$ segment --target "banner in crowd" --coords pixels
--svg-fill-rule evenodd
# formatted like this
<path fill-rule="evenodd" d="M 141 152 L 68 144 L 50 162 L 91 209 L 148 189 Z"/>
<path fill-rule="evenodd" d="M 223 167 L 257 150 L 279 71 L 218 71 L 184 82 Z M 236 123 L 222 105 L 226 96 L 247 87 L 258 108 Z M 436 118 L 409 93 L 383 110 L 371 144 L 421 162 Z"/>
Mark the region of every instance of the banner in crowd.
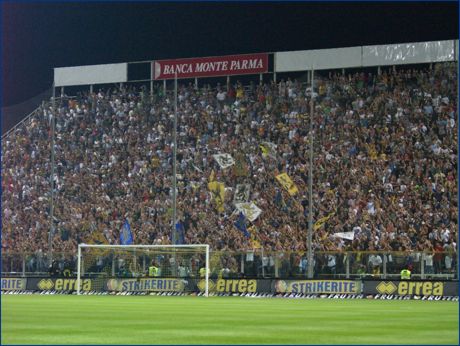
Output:
<path fill-rule="evenodd" d="M 291 293 L 314 294 L 327 294 L 331 293 L 342 294 L 356 294 L 361 293 L 361 281 L 345 280 L 301 280 L 297 281 L 287 280 L 276 280 L 274 289 L 276 293 Z"/>
<path fill-rule="evenodd" d="M 26 279 L 24 278 L 1 278 L 1 290 L 25 290 L 26 288 Z"/>
<path fill-rule="evenodd" d="M 248 184 L 237 184 L 236 187 L 233 200 L 234 204 L 246 202 L 249 200 L 250 196 L 250 185 Z"/>
<path fill-rule="evenodd" d="M 262 211 L 261 209 L 257 207 L 254 202 L 245 202 L 243 203 L 236 203 L 235 206 L 237 210 L 241 212 L 245 215 L 248 220 L 252 222 L 258 218 Z"/>
<path fill-rule="evenodd" d="M 167 279 L 163 278 L 141 278 L 139 279 L 109 279 L 106 284 L 106 289 L 109 291 L 135 291 L 140 292 L 144 291 L 159 292 L 183 292 L 185 287 L 188 283 L 187 281 L 182 279 L 170 278 Z"/>
<path fill-rule="evenodd" d="M 338 232 L 333 234 L 334 237 L 339 238 L 350 240 L 354 240 L 354 232 L 352 231 L 348 232 Z"/>
<path fill-rule="evenodd" d="M 244 154 L 242 152 L 238 152 L 236 155 L 235 160 L 235 164 L 233 168 L 233 172 L 235 176 L 239 177 L 248 176 L 249 171 L 247 165 Z"/>
<path fill-rule="evenodd" d="M 261 243 L 260 242 L 256 237 L 256 234 L 257 230 L 255 226 L 253 226 L 249 228 L 248 229 L 251 235 L 250 242 L 250 248 L 255 249 L 261 249 L 262 247 Z"/>
<path fill-rule="evenodd" d="M 210 191 L 212 195 L 212 199 L 216 205 L 216 209 L 217 209 L 219 213 L 224 211 L 225 188 L 224 184 L 216 181 L 212 181 L 208 183 L 208 188 Z"/>
<path fill-rule="evenodd" d="M 259 146 L 261 148 L 262 152 L 262 154 L 264 157 L 269 156 L 276 158 L 276 149 L 277 147 L 275 143 L 263 141 Z"/>
<path fill-rule="evenodd" d="M 293 196 L 297 194 L 298 193 L 298 189 L 294 182 L 291 179 L 287 174 L 288 173 L 284 173 L 277 175 L 276 178 L 281 185 L 286 189 L 291 196 Z"/>
<path fill-rule="evenodd" d="M 235 160 L 233 158 L 230 154 L 224 154 L 226 153 L 222 154 L 219 154 L 213 155 L 214 159 L 218 162 L 219 166 L 223 169 L 225 169 L 235 164 Z"/>
<path fill-rule="evenodd" d="M 250 238 L 251 236 L 252 235 L 248 232 L 246 224 L 246 218 L 242 212 L 240 212 L 238 218 L 234 224 L 236 228 L 242 232 L 247 238 Z"/>
<path fill-rule="evenodd" d="M 58 278 L 40 277 L 38 278 L 34 277 L 27 279 L 27 290 L 37 290 L 46 291 L 50 290 L 61 291 L 75 291 L 77 288 L 77 278 Z M 103 280 L 97 285 L 95 284 L 95 280 L 85 278 L 80 280 L 80 288 L 82 291 L 99 290 L 103 289 Z"/>
<path fill-rule="evenodd" d="M 313 226 L 313 230 L 316 231 L 324 225 L 335 213 L 336 212 L 333 212 L 328 215 L 319 219 L 315 222 Z"/>
<path fill-rule="evenodd" d="M 120 244 L 123 245 L 131 245 L 133 242 L 133 237 L 128 219 L 125 219 L 125 221 L 120 231 Z"/>
<path fill-rule="evenodd" d="M 177 72 L 177 78 L 190 78 L 209 77 L 233 75 L 252 74 L 266 73 L 268 70 L 268 53 L 253 54 L 235 55 L 213 57 L 160 60 L 153 61 L 153 76 L 155 80 L 170 79 L 174 79 Z"/>
<path fill-rule="evenodd" d="M 458 296 L 458 282 L 434 281 L 415 281 L 410 280 L 406 281 L 363 281 L 363 294 L 375 294 L 398 295 L 416 295 L 425 296 L 429 295 L 438 296 Z"/>

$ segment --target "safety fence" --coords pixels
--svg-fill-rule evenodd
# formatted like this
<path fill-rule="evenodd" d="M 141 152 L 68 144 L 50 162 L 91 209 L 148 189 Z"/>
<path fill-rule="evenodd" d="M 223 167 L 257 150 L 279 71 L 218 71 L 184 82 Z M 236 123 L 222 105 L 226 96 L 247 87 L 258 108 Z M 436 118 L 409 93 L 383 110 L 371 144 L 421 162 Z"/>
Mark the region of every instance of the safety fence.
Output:
<path fill-rule="evenodd" d="M 362 251 L 358 252 L 315 252 L 313 258 L 313 279 L 399 279 L 403 269 L 410 269 L 412 279 L 430 279 L 457 280 L 457 255 L 453 252 L 389 252 Z M 248 251 L 210 251 L 210 264 L 211 278 L 221 277 L 230 279 L 234 278 L 273 279 L 307 279 L 308 271 L 307 252 L 269 251 L 261 248 Z M 4 253 L 2 255 L 2 277 L 24 277 L 49 275 L 50 271 L 50 262 L 47 254 L 42 252 L 32 253 Z M 119 272 L 120 260 L 123 254 L 106 251 L 95 256 L 93 263 L 85 263 L 85 271 L 88 275 L 101 273 L 107 270 L 107 274 L 113 276 Z M 71 276 L 76 275 L 77 267 L 77 258 L 76 253 L 54 253 L 53 257 L 55 272 Z M 132 268 L 128 275 L 134 277 L 141 276 L 147 272 L 149 263 L 144 254 L 138 254 L 135 262 L 140 264 L 136 269 Z M 163 262 L 159 261 L 159 266 L 171 266 L 165 258 Z"/>

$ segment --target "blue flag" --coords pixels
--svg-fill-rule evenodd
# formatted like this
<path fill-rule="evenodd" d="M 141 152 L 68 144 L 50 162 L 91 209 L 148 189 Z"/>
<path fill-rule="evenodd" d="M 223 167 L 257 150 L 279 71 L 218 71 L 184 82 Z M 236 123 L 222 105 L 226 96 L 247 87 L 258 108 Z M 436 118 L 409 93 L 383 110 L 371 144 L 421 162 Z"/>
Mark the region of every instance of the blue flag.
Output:
<path fill-rule="evenodd" d="M 133 236 L 131 230 L 130 225 L 127 219 L 125 219 L 125 221 L 120 231 L 120 244 L 123 245 L 131 245 L 133 242 Z"/>
<path fill-rule="evenodd" d="M 245 216 L 241 211 L 237 220 L 234 224 L 236 228 L 242 232 L 247 238 L 250 238 L 250 234 L 247 229 L 246 224 L 246 218 Z"/>
<path fill-rule="evenodd" d="M 175 229 L 176 229 L 176 245 L 185 244 L 185 229 L 183 224 L 181 221 L 177 221 Z"/>

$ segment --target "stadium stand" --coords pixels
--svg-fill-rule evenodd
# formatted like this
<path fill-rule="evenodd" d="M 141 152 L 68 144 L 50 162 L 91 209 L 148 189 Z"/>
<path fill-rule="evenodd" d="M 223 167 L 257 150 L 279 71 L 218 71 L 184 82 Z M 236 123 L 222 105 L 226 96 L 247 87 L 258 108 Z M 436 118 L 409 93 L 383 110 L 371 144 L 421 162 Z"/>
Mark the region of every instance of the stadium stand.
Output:
<path fill-rule="evenodd" d="M 399 251 L 407 255 L 386 258 L 395 269 L 422 260 L 417 252 L 433 252 L 433 271 L 437 273 L 454 271 L 458 216 L 457 193 L 457 69 L 455 64 L 443 63 L 427 67 L 388 69 L 380 74 L 365 72 L 345 74 L 335 71 L 319 75 L 315 84 L 313 205 L 315 225 L 313 242 L 315 251 Z M 51 151 L 51 119 L 55 117 L 55 197 L 53 252 L 68 254 L 67 260 L 74 258 L 78 242 L 117 244 L 124 220 L 128 217 L 136 244 L 171 244 L 171 197 L 173 97 L 158 87 L 152 98 L 145 90 L 126 85 L 121 88 L 79 93 L 78 97 L 60 97 L 55 112 L 49 103 L 2 139 L 2 252 L 7 253 L 28 253 L 27 267 L 31 271 L 47 270 L 46 254 L 48 247 Z M 179 85 L 177 170 L 178 176 L 178 218 L 184 230 L 182 242 L 190 244 L 210 244 L 214 251 L 251 251 L 260 247 L 267 251 L 292 251 L 287 266 L 304 273 L 308 206 L 308 160 L 311 87 L 287 78 L 277 83 L 244 86 L 239 82 L 232 87 Z M 250 198 L 263 212 L 252 222 L 246 221 L 247 234 L 234 225 L 240 216 L 234 212 L 234 196 L 238 184 L 250 184 Z M 224 183 L 225 194 L 223 205 L 216 201 L 208 186 L 209 181 Z M 275 178 L 286 172 L 299 190 L 292 196 Z M 331 255 L 319 261 L 332 274 L 344 261 Z M 228 153 L 237 162 L 224 170 L 212 155 Z M 235 258 L 229 255 L 222 260 L 230 270 L 238 271 Z M 353 242 L 333 235 L 339 232 L 354 232 Z M 357 266 L 369 263 L 356 260 Z M 269 259 L 263 265 L 269 270 Z"/>

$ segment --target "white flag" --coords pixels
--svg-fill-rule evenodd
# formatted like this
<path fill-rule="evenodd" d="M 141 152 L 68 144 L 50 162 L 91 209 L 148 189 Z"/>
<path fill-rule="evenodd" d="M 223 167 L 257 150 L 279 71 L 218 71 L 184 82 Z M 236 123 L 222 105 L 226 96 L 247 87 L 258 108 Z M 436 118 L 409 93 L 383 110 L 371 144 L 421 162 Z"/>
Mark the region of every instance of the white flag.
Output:
<path fill-rule="evenodd" d="M 355 239 L 354 238 L 354 232 L 352 231 L 348 232 L 342 232 L 334 233 L 333 237 L 341 238 L 351 240 Z"/>
<path fill-rule="evenodd" d="M 223 169 L 227 168 L 235 164 L 235 160 L 233 158 L 230 154 L 215 154 L 217 155 L 213 155 L 213 156 L 220 166 Z"/>
<path fill-rule="evenodd" d="M 234 195 L 234 199 L 233 200 L 234 204 L 246 202 L 249 200 L 250 194 L 250 185 L 248 184 L 237 184 Z"/>
<path fill-rule="evenodd" d="M 260 214 L 261 214 L 262 210 L 256 206 L 253 202 L 245 202 L 243 203 L 239 203 L 235 204 L 236 208 L 245 215 L 248 220 L 252 222 L 257 219 Z"/>

